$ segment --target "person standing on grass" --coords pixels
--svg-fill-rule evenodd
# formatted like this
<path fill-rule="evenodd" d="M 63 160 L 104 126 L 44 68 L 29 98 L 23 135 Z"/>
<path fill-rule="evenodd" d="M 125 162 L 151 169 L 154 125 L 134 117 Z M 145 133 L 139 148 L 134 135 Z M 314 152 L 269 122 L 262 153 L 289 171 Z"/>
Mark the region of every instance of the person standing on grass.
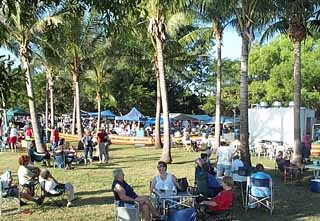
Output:
<path fill-rule="evenodd" d="M 9 143 L 11 151 L 12 152 L 17 152 L 17 144 L 16 146 L 18 135 L 18 131 L 15 124 L 12 124 L 11 129 L 10 127 L 9 139 Z"/>
<path fill-rule="evenodd" d="M 91 134 L 90 130 L 86 130 L 85 134 L 82 138 L 81 141 L 84 145 L 85 164 L 87 164 L 88 160 L 88 152 L 89 154 L 89 159 L 90 163 L 92 162 L 93 154 L 93 138 Z"/>
<path fill-rule="evenodd" d="M 52 127 L 50 139 L 52 145 L 52 149 L 55 150 L 58 146 L 60 138 L 59 137 L 59 132 L 57 128 L 56 127 Z"/>
<path fill-rule="evenodd" d="M 217 154 L 217 176 L 219 177 L 226 176 L 230 176 L 231 174 L 232 160 L 233 154 L 234 156 L 234 151 L 231 146 L 229 146 L 227 142 L 223 141 L 221 142 L 221 146 L 218 147 Z"/>
<path fill-rule="evenodd" d="M 102 163 L 108 163 L 109 158 L 108 147 L 108 136 L 105 131 L 104 129 L 100 128 L 98 132 L 97 133 L 97 140 L 99 151 L 99 162 Z"/>

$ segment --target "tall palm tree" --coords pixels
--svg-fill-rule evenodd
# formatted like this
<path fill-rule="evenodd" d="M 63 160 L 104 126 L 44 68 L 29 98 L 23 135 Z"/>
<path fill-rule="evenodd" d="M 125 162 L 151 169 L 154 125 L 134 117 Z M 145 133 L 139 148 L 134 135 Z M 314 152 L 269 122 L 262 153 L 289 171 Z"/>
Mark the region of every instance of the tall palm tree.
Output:
<path fill-rule="evenodd" d="M 109 100 L 115 101 L 115 99 L 111 94 L 107 92 L 107 84 L 110 80 L 111 76 L 111 64 L 110 62 L 111 58 L 107 56 L 103 57 L 102 58 L 100 53 L 100 57 L 95 57 L 92 61 L 90 65 L 91 67 L 89 71 L 88 72 L 87 79 L 89 79 L 91 83 L 90 83 L 94 89 L 96 94 L 96 98 L 98 109 L 98 117 L 97 128 L 100 128 L 101 120 L 101 102 L 103 98 L 103 97 L 107 96 Z"/>
<path fill-rule="evenodd" d="M 200 15 L 200 19 L 206 22 L 211 22 L 212 24 L 211 30 L 215 38 L 216 42 L 217 63 L 216 76 L 216 105 L 215 128 L 215 148 L 220 146 L 220 136 L 221 130 L 220 126 L 221 116 L 221 91 L 222 69 L 222 61 L 221 50 L 223 35 L 224 30 L 230 22 L 233 16 L 232 12 L 229 8 L 229 1 L 201 0 L 198 11 Z"/>
<path fill-rule="evenodd" d="M 267 39 L 276 32 L 279 32 L 287 35 L 293 44 L 294 50 L 294 66 L 293 70 L 294 84 L 294 150 L 291 161 L 296 164 L 301 164 L 302 160 L 302 155 L 300 147 L 301 132 L 300 131 L 300 117 L 301 95 L 301 42 L 306 39 L 307 35 L 320 30 L 320 20 L 317 16 L 319 12 L 320 1 L 301 0 L 285 1 L 279 1 L 274 2 L 277 9 L 277 17 L 268 27 L 262 36 L 261 41 Z"/>
<path fill-rule="evenodd" d="M 81 13 L 71 17 L 69 19 L 56 34 L 60 39 L 62 46 L 64 50 L 59 53 L 65 57 L 65 67 L 71 72 L 73 84 L 74 103 L 72 131 L 74 133 L 75 125 L 77 129 L 77 135 L 82 138 L 82 129 L 80 109 L 80 79 L 82 74 L 88 69 L 92 53 L 95 49 L 96 40 L 102 38 L 98 32 L 101 30 L 95 26 L 98 23 L 95 23 L 96 15 L 95 13 L 91 12 L 87 17 L 82 14 Z"/>
<path fill-rule="evenodd" d="M 248 60 L 249 54 L 250 44 L 254 39 L 254 29 L 256 28 L 263 27 L 269 20 L 268 16 L 272 14 L 271 13 L 272 7 L 270 7 L 270 1 L 266 0 L 233 0 L 229 3 L 235 15 L 235 19 L 232 23 L 239 33 L 241 37 L 242 41 L 241 57 L 240 76 L 240 131 L 241 153 L 243 161 L 247 165 L 251 165 L 251 162 L 249 148 L 248 107 Z"/>
<path fill-rule="evenodd" d="M 2 3 L 0 15 L 0 27 L 3 32 L 5 32 L 5 45 L 16 53 L 20 59 L 22 68 L 24 71 L 26 79 L 26 84 L 31 120 L 37 151 L 42 152 L 44 151 L 42 140 L 40 136 L 38 119 L 36 112 L 36 106 L 33 87 L 32 77 L 31 75 L 32 71 L 30 67 L 30 62 L 33 55 L 32 44 L 37 44 L 41 39 L 39 36 L 62 23 L 64 14 L 60 12 L 52 16 L 48 10 L 48 4 L 43 4 L 31 3 L 23 1 L 14 1 L 8 0 Z M 46 17 L 43 15 L 49 15 Z M 11 8 L 7 7 L 10 5 Z"/>
<path fill-rule="evenodd" d="M 145 8 L 147 11 L 149 17 L 149 21 L 148 31 L 151 35 L 153 39 L 155 47 L 156 54 L 157 68 L 157 72 L 159 76 L 160 93 L 162 106 L 163 116 L 163 124 L 164 136 L 163 149 L 161 159 L 162 160 L 168 163 L 172 162 L 171 152 L 170 131 L 169 110 L 168 106 L 167 89 L 165 71 L 164 48 L 164 44 L 166 40 L 166 25 L 165 23 L 166 15 L 179 11 L 185 5 L 185 1 L 179 0 L 174 1 L 164 0 L 145 1 Z"/>

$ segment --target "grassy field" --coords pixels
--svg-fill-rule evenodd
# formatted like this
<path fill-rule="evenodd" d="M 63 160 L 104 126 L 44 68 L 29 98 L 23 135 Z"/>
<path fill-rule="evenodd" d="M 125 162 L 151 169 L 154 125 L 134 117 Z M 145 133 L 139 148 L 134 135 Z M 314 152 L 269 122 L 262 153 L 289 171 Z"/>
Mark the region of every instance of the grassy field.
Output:
<path fill-rule="evenodd" d="M 33 213 L 26 215 L 21 214 L 13 216 L 8 216 L 0 218 L 0 220 L 114 220 L 114 216 L 113 195 L 110 189 L 112 181 L 112 169 L 120 167 L 124 169 L 126 181 L 133 186 L 138 194 L 149 194 L 148 186 L 151 179 L 157 172 L 156 167 L 161 151 L 150 148 L 145 148 L 129 146 L 112 145 L 110 153 L 111 159 L 109 165 L 102 165 L 95 163 L 85 166 L 76 166 L 74 170 L 67 170 L 50 168 L 51 172 L 59 181 L 64 182 L 69 181 L 73 183 L 76 193 L 79 199 L 74 202 L 74 207 L 68 208 L 58 208 L 51 204 L 46 203 L 42 206 L 38 206 L 32 203 L 22 207 L 22 210 L 29 210 Z M 279 220 L 294 220 L 298 221 L 303 220 L 320 220 L 320 194 L 316 194 L 309 191 L 309 181 L 311 177 L 311 172 L 305 172 L 304 181 L 300 184 L 284 184 L 278 176 L 274 175 L 274 162 L 269 160 L 260 160 L 267 168 L 267 172 L 273 175 L 275 186 L 275 209 L 272 217 L 264 208 L 252 209 L 247 212 L 241 207 L 240 199 L 237 199 L 234 215 L 234 220 L 248 221 Z M 173 173 L 178 177 L 187 177 L 190 184 L 194 183 L 194 159 L 201 154 L 185 152 L 181 149 L 173 148 L 172 153 L 174 163 L 168 166 L 168 170 Z M 21 153 L 12 153 L 6 152 L 0 154 L 0 172 L 9 169 L 16 173 L 18 166 L 17 160 Z M 253 159 L 253 164 L 257 163 L 257 159 Z"/>

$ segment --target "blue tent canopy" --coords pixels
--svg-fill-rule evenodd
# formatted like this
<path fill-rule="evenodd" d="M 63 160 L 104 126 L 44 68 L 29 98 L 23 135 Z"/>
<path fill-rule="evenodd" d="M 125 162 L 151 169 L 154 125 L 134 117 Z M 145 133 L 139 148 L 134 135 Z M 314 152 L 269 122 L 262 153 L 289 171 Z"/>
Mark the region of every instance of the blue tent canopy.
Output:
<path fill-rule="evenodd" d="M 123 116 L 117 116 L 116 115 L 115 120 L 130 121 L 145 121 L 146 119 L 146 117 L 141 113 L 134 107 L 133 107 L 129 113 Z"/>
<path fill-rule="evenodd" d="M 101 116 L 102 118 L 113 119 L 115 118 L 115 115 L 109 110 L 103 110 L 105 111 L 101 111 Z M 89 115 L 92 117 L 96 117 L 98 116 L 98 112 L 89 112 Z"/>
<path fill-rule="evenodd" d="M 213 118 L 208 115 L 188 115 L 190 116 L 197 119 L 198 121 L 207 122 L 213 120 L 211 119 Z"/>
<path fill-rule="evenodd" d="M 235 118 L 235 120 L 233 117 L 231 117 L 221 116 L 220 121 L 221 124 L 230 123 L 234 123 L 234 119 L 235 121 L 235 123 L 239 123 L 240 121 L 240 119 L 239 118 Z M 206 122 L 206 124 L 215 124 L 215 116 L 213 116 L 210 121 Z"/>
<path fill-rule="evenodd" d="M 156 121 L 156 118 L 152 117 L 150 118 L 148 118 L 144 124 L 144 127 L 146 127 L 150 126 L 155 125 Z M 160 125 L 164 124 L 163 123 L 163 119 L 161 116 L 160 121 Z"/>

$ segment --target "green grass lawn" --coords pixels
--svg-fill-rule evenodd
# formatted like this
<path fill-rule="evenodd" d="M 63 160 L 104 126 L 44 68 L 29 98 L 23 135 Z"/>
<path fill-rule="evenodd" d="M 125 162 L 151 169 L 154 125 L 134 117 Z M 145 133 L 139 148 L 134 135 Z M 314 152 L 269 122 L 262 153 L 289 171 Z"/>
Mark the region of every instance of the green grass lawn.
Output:
<path fill-rule="evenodd" d="M 149 194 L 149 183 L 153 176 L 157 174 L 156 165 L 162 150 L 129 146 L 112 145 L 110 153 L 111 159 L 110 164 L 106 165 L 101 165 L 97 163 L 85 166 L 76 166 L 74 170 L 67 170 L 50 168 L 51 172 L 59 181 L 64 182 L 68 181 L 72 182 L 75 188 L 76 194 L 80 199 L 74 202 L 74 207 L 68 208 L 58 208 L 51 204 L 45 203 L 42 207 L 31 203 L 21 209 L 33 211 L 31 215 L 19 215 L 2 217 L 2 220 L 100 220 L 114 220 L 114 216 L 113 195 L 110 189 L 112 181 L 112 169 L 120 167 L 124 169 L 126 181 L 134 187 L 135 191 L 139 194 Z M 305 172 L 304 181 L 300 184 L 283 184 L 279 176 L 274 175 L 274 162 L 269 160 L 260 160 L 267 168 L 267 172 L 271 173 L 274 179 L 275 191 L 275 210 L 272 216 L 264 209 L 252 209 L 247 212 L 240 206 L 240 199 L 236 199 L 236 203 L 234 211 L 234 220 L 248 221 L 279 220 L 320 220 L 320 194 L 316 194 L 309 191 L 309 181 L 311 177 L 311 172 Z M 182 149 L 172 148 L 173 164 L 168 166 L 168 170 L 178 177 L 187 177 L 190 185 L 194 183 L 194 159 L 201 153 L 189 153 L 183 151 Z M 0 172 L 9 169 L 16 173 L 18 166 L 17 159 L 21 153 L 12 153 L 6 152 L 0 154 Z M 258 159 L 253 159 L 253 164 L 257 163 Z"/>

